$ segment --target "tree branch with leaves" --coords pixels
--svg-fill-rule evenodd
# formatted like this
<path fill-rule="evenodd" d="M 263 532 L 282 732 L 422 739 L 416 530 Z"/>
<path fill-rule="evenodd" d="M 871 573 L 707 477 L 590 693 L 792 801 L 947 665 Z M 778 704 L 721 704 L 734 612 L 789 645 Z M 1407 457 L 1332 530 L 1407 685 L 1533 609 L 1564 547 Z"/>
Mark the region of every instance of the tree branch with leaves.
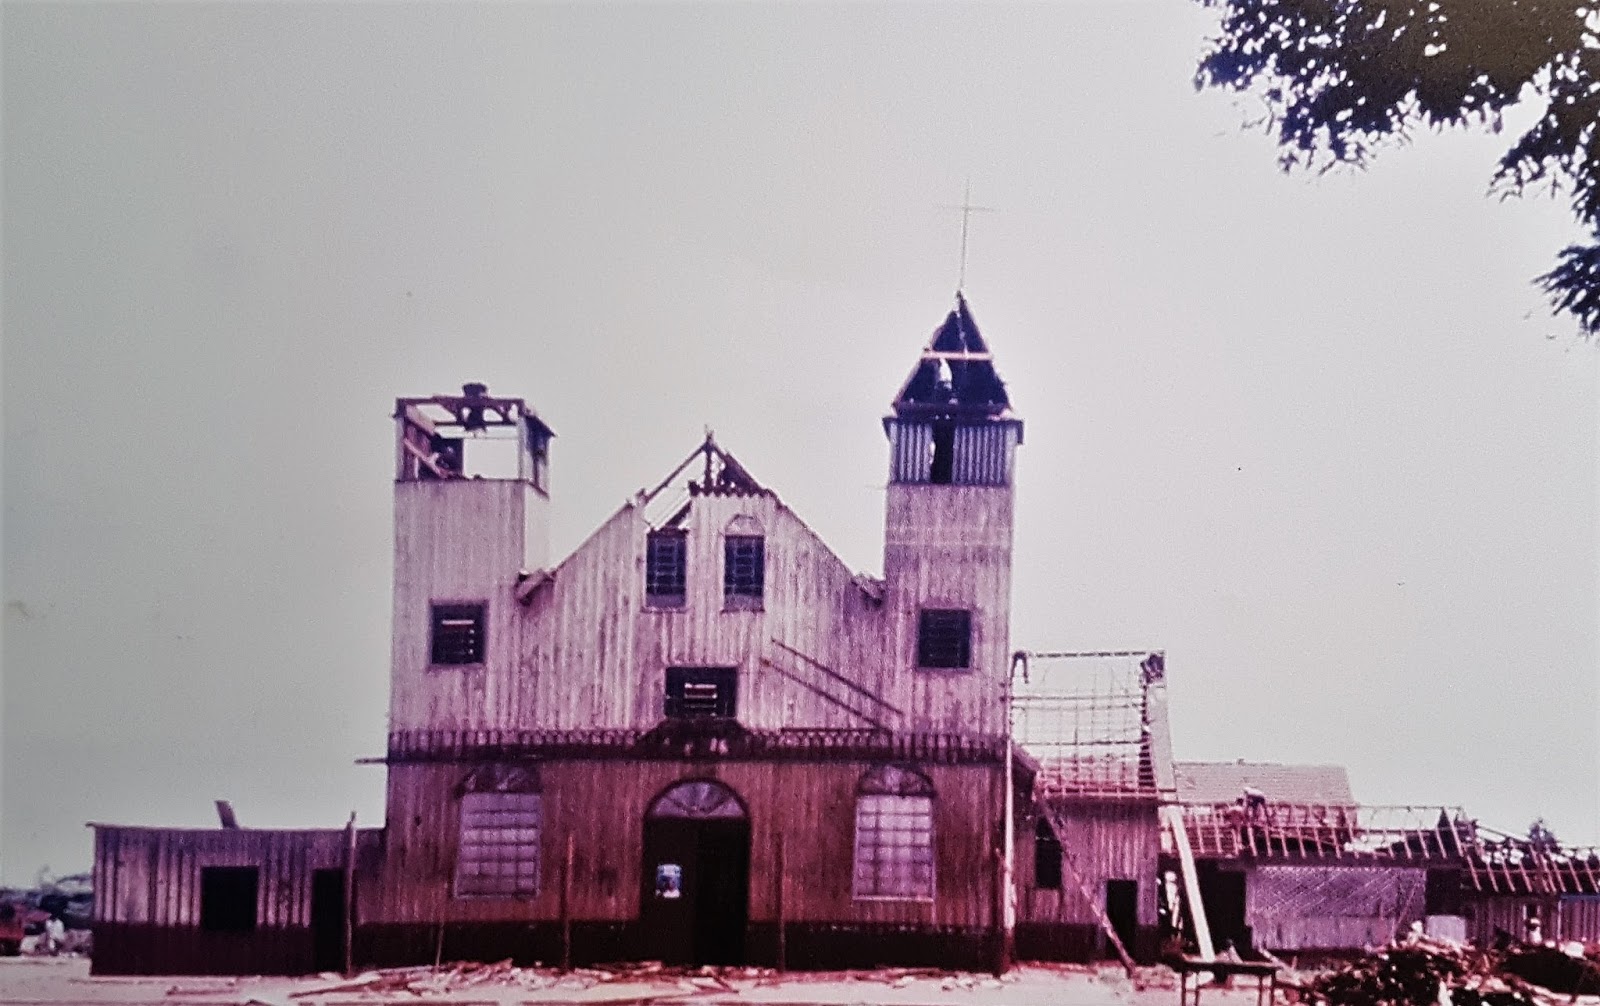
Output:
<path fill-rule="evenodd" d="M 1568 197 L 1573 215 L 1590 238 L 1559 251 L 1555 267 L 1534 279 L 1557 311 L 1573 316 L 1589 338 L 1600 334 L 1600 10 L 1572 0 L 1198 0 L 1222 14 L 1220 35 L 1210 40 L 1196 74 L 1196 87 L 1258 93 L 1264 101 L 1284 170 L 1364 167 L 1384 143 L 1406 140 L 1416 127 L 1502 129 L 1504 110 L 1524 102 L 1543 104 L 1543 114 L 1501 157 L 1489 190 L 1505 197 L 1543 191 Z"/>

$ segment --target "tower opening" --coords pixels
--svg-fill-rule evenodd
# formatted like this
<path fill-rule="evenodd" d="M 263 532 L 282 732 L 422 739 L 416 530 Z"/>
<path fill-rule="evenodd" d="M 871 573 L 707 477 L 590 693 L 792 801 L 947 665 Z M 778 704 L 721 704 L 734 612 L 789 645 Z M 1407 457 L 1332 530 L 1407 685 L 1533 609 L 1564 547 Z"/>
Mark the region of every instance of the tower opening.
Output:
<path fill-rule="evenodd" d="M 937 422 L 932 425 L 932 442 L 929 481 L 935 484 L 949 484 L 953 482 L 954 467 L 955 425 L 950 422 Z"/>

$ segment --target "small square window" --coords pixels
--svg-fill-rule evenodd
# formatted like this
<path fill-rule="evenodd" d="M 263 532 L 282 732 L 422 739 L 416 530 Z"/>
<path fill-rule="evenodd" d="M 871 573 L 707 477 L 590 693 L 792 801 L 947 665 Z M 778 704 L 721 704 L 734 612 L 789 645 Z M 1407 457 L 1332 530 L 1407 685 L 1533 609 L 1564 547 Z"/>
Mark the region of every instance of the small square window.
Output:
<path fill-rule="evenodd" d="M 647 540 L 645 586 L 646 604 L 652 607 L 679 608 L 685 605 L 686 586 L 687 534 L 680 530 L 663 530 L 649 533 Z"/>
<path fill-rule="evenodd" d="M 737 676 L 735 668 L 668 668 L 666 674 L 665 715 L 670 718 L 731 718 L 735 717 Z"/>
<path fill-rule="evenodd" d="M 431 619 L 431 662 L 436 665 L 467 665 L 484 663 L 486 650 L 485 605 L 478 604 L 433 604 Z"/>
<path fill-rule="evenodd" d="M 726 601 L 731 606 L 739 606 L 739 602 L 760 602 L 764 592 L 764 537 L 757 535 L 727 535 L 725 540 L 724 591 Z"/>
<path fill-rule="evenodd" d="M 971 655 L 971 612 L 967 610 L 949 609 L 924 609 L 920 612 L 917 657 L 919 667 L 960 669 L 969 668 Z"/>
<path fill-rule="evenodd" d="M 257 867 L 202 867 L 200 873 L 200 926 L 202 930 L 216 932 L 249 932 L 256 930 L 259 875 Z"/>

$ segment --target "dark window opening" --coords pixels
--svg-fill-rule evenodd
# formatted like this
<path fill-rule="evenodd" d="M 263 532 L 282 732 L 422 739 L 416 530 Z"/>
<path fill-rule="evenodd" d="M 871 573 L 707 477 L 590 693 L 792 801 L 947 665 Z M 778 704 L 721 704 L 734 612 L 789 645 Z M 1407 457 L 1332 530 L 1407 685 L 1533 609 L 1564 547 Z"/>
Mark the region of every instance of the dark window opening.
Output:
<path fill-rule="evenodd" d="M 1426 872 L 1424 897 L 1425 903 L 1424 910 L 1426 915 L 1462 915 L 1461 876 L 1458 871 L 1445 869 L 1434 869 Z"/>
<path fill-rule="evenodd" d="M 1062 848 L 1053 828 L 1047 820 L 1040 818 L 1036 825 L 1034 868 L 1035 879 L 1034 886 L 1039 889 L 1058 890 L 1062 889 Z"/>
<path fill-rule="evenodd" d="M 259 873 L 256 867 L 203 867 L 200 872 L 200 925 L 202 930 L 216 932 L 246 932 L 255 930 L 257 923 L 257 910 Z"/>
<path fill-rule="evenodd" d="M 735 717 L 737 676 L 735 668 L 668 668 L 666 674 L 665 716 L 672 718 L 731 718 Z"/>
<path fill-rule="evenodd" d="M 485 658 L 485 606 L 481 604 L 435 604 L 432 608 L 431 663 L 438 665 L 465 665 L 483 663 Z"/>
<path fill-rule="evenodd" d="M 926 668 L 967 668 L 970 664 L 971 611 L 965 610 L 923 609 L 920 614 L 918 637 L 918 666 Z"/>
<path fill-rule="evenodd" d="M 740 601 L 760 601 L 764 592 L 764 538 L 756 535 L 727 535 L 725 539 L 724 588 L 725 601 L 736 604 Z"/>
<path fill-rule="evenodd" d="M 932 428 L 932 451 L 929 480 L 933 484 L 949 484 L 953 482 L 955 427 L 952 423 L 935 423 Z"/>
<path fill-rule="evenodd" d="M 664 530 L 649 533 L 647 540 L 645 602 L 652 607 L 681 607 L 685 605 L 686 588 L 687 534 L 680 530 Z"/>

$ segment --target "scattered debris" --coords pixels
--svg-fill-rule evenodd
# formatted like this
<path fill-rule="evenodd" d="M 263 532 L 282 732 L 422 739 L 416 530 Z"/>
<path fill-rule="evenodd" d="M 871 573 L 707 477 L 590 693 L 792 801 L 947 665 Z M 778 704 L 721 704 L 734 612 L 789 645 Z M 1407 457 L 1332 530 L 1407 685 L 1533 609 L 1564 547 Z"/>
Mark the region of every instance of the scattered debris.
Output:
<path fill-rule="evenodd" d="M 1569 1000 L 1556 994 L 1600 993 L 1600 962 L 1590 955 L 1576 958 L 1554 946 L 1523 946 L 1504 951 L 1484 951 L 1441 940 L 1414 937 L 1335 969 L 1310 977 L 1297 976 L 1287 984 L 1295 990 L 1300 1000 L 1321 1006 L 1549 1006 Z"/>

